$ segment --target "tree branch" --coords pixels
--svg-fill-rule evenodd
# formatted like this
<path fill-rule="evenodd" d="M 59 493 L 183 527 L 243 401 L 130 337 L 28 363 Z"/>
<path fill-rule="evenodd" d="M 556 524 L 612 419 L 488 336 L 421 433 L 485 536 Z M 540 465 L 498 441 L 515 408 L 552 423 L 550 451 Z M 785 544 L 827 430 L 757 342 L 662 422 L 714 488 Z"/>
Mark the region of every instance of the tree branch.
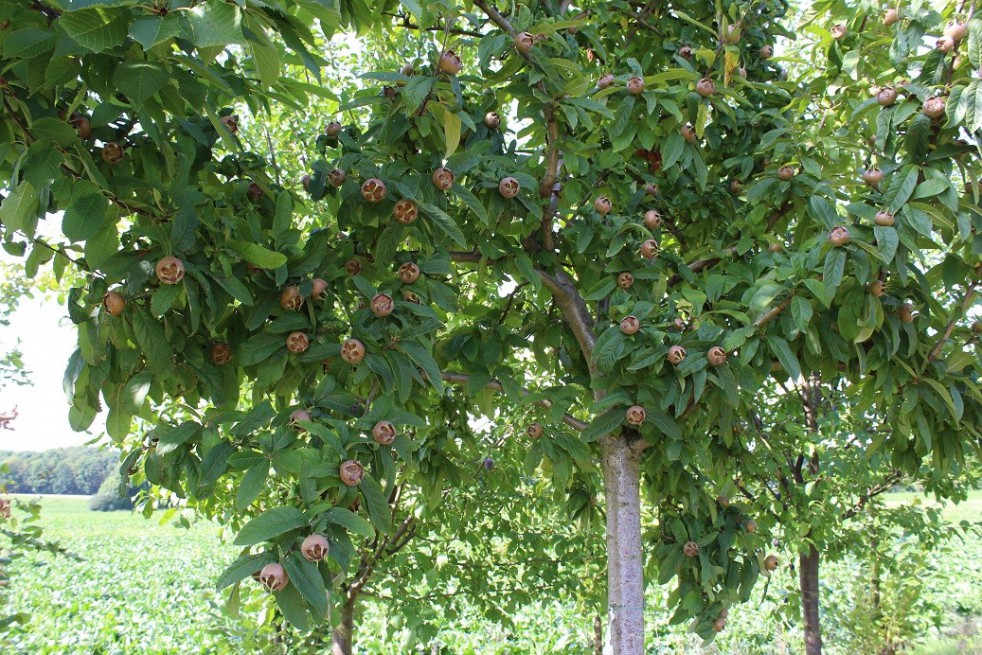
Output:
<path fill-rule="evenodd" d="M 954 309 L 952 316 L 939 340 L 930 353 L 926 361 L 926 365 L 933 363 L 940 355 L 944 345 L 949 339 L 957 321 L 968 309 L 975 292 L 978 282 L 976 279 L 968 287 L 964 298 L 960 306 Z"/>
<path fill-rule="evenodd" d="M 850 519 L 856 516 L 875 497 L 890 490 L 903 478 L 903 474 L 899 471 L 892 471 L 885 476 L 883 480 L 867 490 L 865 494 L 859 499 L 855 505 L 843 514 L 843 519 Z"/>
<path fill-rule="evenodd" d="M 467 384 L 472 377 L 461 373 L 447 372 L 443 372 L 441 377 L 446 382 L 454 384 Z M 588 427 L 588 423 L 580 420 L 567 413 L 562 418 L 563 422 L 578 431 L 583 431 Z M 499 381 L 491 380 L 484 387 L 500 392 L 504 391 L 503 385 Z M 549 410 L 552 406 L 551 401 L 545 399 L 536 401 L 536 405 Z M 524 397 L 532 394 L 528 390 L 523 388 L 521 392 Z"/>
<path fill-rule="evenodd" d="M 792 299 L 791 295 L 778 305 L 759 317 L 754 321 L 753 326 L 757 328 L 761 328 L 765 326 L 774 318 L 782 312 L 791 304 Z"/>
<path fill-rule="evenodd" d="M 474 0 L 474 5 L 480 8 L 491 20 L 514 39 L 518 33 L 506 18 L 494 8 L 489 6 L 484 0 Z"/>

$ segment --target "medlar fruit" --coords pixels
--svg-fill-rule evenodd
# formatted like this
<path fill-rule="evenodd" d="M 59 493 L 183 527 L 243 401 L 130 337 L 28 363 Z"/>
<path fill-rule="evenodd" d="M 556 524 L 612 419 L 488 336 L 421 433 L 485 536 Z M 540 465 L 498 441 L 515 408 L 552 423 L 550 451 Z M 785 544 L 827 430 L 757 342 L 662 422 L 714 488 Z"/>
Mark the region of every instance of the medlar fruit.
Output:
<path fill-rule="evenodd" d="M 599 89 L 603 90 L 608 88 L 612 86 L 615 82 L 615 77 L 611 74 L 605 74 L 599 78 L 597 85 Z"/>
<path fill-rule="evenodd" d="M 299 310 L 302 305 L 304 300 L 302 296 L 300 295 L 298 287 L 294 285 L 290 285 L 283 289 L 279 301 L 280 306 L 285 310 L 290 311 Z"/>
<path fill-rule="evenodd" d="M 785 181 L 789 181 L 795 177 L 796 173 L 794 168 L 786 165 L 779 168 L 777 175 L 780 180 Z"/>
<path fill-rule="evenodd" d="M 82 140 L 88 140 L 92 134 L 91 122 L 87 117 L 79 115 L 75 115 L 71 122 L 73 126 Z"/>
<path fill-rule="evenodd" d="M 435 170 L 432 175 L 432 183 L 438 190 L 447 191 L 453 187 L 455 180 L 455 175 L 449 168 L 441 167 Z"/>
<path fill-rule="evenodd" d="M 534 422 L 528 426 L 526 431 L 528 436 L 533 439 L 539 439 L 542 435 L 544 431 L 542 425 L 538 422 Z"/>
<path fill-rule="evenodd" d="M 212 363 L 218 366 L 222 366 L 230 362 L 232 358 L 232 350 L 226 343 L 215 343 L 210 350 L 209 356 Z"/>
<path fill-rule="evenodd" d="M 844 38 L 847 32 L 847 27 L 843 24 L 836 24 L 831 28 L 830 32 L 832 40 L 840 40 Z"/>
<path fill-rule="evenodd" d="M 238 123 L 235 117 L 229 115 L 221 116 L 220 120 L 221 124 L 228 130 L 230 134 L 236 134 L 238 130 Z"/>
<path fill-rule="evenodd" d="M 452 50 L 445 50 L 440 56 L 437 65 L 438 72 L 454 75 L 458 74 L 462 69 L 462 62 L 459 56 Z"/>
<path fill-rule="evenodd" d="M 828 236 L 828 241 L 834 246 L 843 246 L 849 243 L 851 239 L 851 236 L 847 228 L 841 226 L 837 226 L 831 230 Z"/>
<path fill-rule="evenodd" d="M 290 413 L 289 424 L 299 430 L 303 430 L 296 424 L 300 421 L 312 421 L 312 415 L 307 410 L 299 409 Z"/>
<path fill-rule="evenodd" d="M 868 185 L 875 188 L 878 186 L 883 179 L 884 175 L 880 169 L 876 168 L 867 169 L 863 174 L 863 181 Z"/>
<path fill-rule="evenodd" d="M 396 437 L 396 432 L 395 427 L 390 421 L 380 421 L 375 424 L 372 432 L 374 441 L 382 446 L 388 446 L 392 444 Z"/>
<path fill-rule="evenodd" d="M 350 487 L 359 485 L 364 476 L 364 467 L 356 460 L 347 460 L 340 465 L 339 472 L 339 476 L 343 484 Z"/>
<path fill-rule="evenodd" d="M 336 121 L 332 121 L 326 126 L 325 131 L 326 135 L 330 137 L 337 137 L 341 132 L 343 128 L 340 122 Z"/>
<path fill-rule="evenodd" d="M 670 363 L 677 366 L 683 362 L 687 355 L 686 349 L 679 345 L 674 345 L 669 348 L 667 355 L 667 358 Z"/>
<path fill-rule="evenodd" d="M 656 210 L 652 209 L 645 212 L 644 217 L 644 225 L 650 230 L 658 229 L 662 223 L 662 215 Z"/>
<path fill-rule="evenodd" d="M 943 32 L 944 36 L 951 38 L 953 41 L 957 42 L 963 40 L 969 33 L 968 24 L 956 21 L 951 21 L 946 26 Z"/>
<path fill-rule="evenodd" d="M 896 102 L 898 95 L 896 89 L 892 87 L 885 87 L 880 89 L 876 95 L 876 100 L 879 105 L 883 107 L 887 107 L 892 106 Z"/>
<path fill-rule="evenodd" d="M 594 200 L 594 209 L 602 215 L 608 214 L 612 209 L 612 204 L 608 197 L 604 196 L 600 196 Z"/>
<path fill-rule="evenodd" d="M 298 331 L 288 334 L 286 341 L 286 345 L 289 352 L 296 354 L 300 354 L 306 351 L 309 347 L 309 339 L 305 333 Z"/>
<path fill-rule="evenodd" d="M 362 268 L 360 261 L 356 258 L 352 257 L 346 261 L 344 266 L 347 273 L 351 276 L 357 275 L 361 272 Z"/>
<path fill-rule="evenodd" d="M 101 157 L 103 161 L 110 165 L 115 164 L 122 160 L 125 154 L 124 148 L 116 142 L 111 142 L 104 145 L 101 151 Z"/>
<path fill-rule="evenodd" d="M 633 285 L 634 281 L 633 275 L 629 272 L 623 272 L 618 275 L 617 282 L 618 287 L 625 290 L 629 289 Z"/>
<path fill-rule="evenodd" d="M 764 558 L 764 568 L 768 571 L 773 571 L 777 569 L 779 564 L 778 556 L 771 554 Z"/>
<path fill-rule="evenodd" d="M 155 272 L 157 277 L 161 283 L 170 285 L 178 283 L 182 281 L 185 275 L 185 265 L 181 260 L 173 256 L 167 256 L 158 261 L 155 268 Z"/>
<path fill-rule="evenodd" d="M 620 321 L 620 330 L 626 335 L 632 335 L 638 332 L 640 328 L 640 322 L 635 316 L 631 315 L 624 318 Z"/>
<path fill-rule="evenodd" d="M 314 534 L 305 538 L 301 545 L 301 553 L 306 560 L 313 562 L 318 562 L 323 560 L 329 553 L 329 542 L 325 536 L 318 534 Z"/>
<path fill-rule="evenodd" d="M 311 300 L 319 300 L 325 295 L 328 285 L 327 281 L 321 278 L 313 278 L 311 285 L 311 292 L 309 296 Z"/>
<path fill-rule="evenodd" d="M 922 106 L 922 112 L 930 118 L 935 119 L 945 114 L 947 97 L 936 96 L 927 99 Z"/>
<path fill-rule="evenodd" d="M 693 558 L 698 556 L 699 552 L 699 547 L 697 543 L 693 541 L 689 541 L 684 544 L 683 549 L 683 553 L 686 557 Z"/>
<path fill-rule="evenodd" d="M 759 56 L 762 60 L 766 60 L 770 59 L 773 55 L 773 46 L 768 44 L 761 47 L 759 51 Z"/>
<path fill-rule="evenodd" d="M 899 14 L 897 10 L 893 8 L 889 8 L 884 14 L 883 19 L 883 24 L 888 27 L 896 23 L 900 20 Z"/>
<path fill-rule="evenodd" d="M 707 353 L 707 358 L 710 364 L 714 366 L 721 366 L 727 362 L 727 352 L 720 346 L 712 346 Z"/>
<path fill-rule="evenodd" d="M 948 53 L 952 52 L 955 48 L 957 44 L 955 40 L 947 36 L 943 36 L 937 40 L 936 45 L 937 50 L 943 53 Z"/>
<path fill-rule="evenodd" d="M 644 408 L 638 405 L 633 405 L 626 410 L 625 415 L 625 420 L 629 425 L 637 427 L 643 424 L 646 419 L 646 412 Z"/>
<path fill-rule="evenodd" d="M 395 203 L 392 212 L 394 217 L 397 222 L 403 225 L 409 225 L 418 219 L 418 207 L 414 201 L 407 199 L 402 199 Z"/>
<path fill-rule="evenodd" d="M 341 356 L 344 361 L 352 365 L 357 365 L 362 361 L 366 353 L 365 345 L 357 339 L 353 338 L 349 338 L 343 342 L 341 350 Z"/>
<path fill-rule="evenodd" d="M 656 196 L 660 194 L 659 188 L 656 184 L 652 183 L 646 183 L 644 189 L 646 194 Z"/>
<path fill-rule="evenodd" d="M 898 315 L 901 321 L 906 323 L 910 323 L 914 320 L 913 307 L 910 303 L 904 303 L 898 310 Z"/>
<path fill-rule="evenodd" d="M 693 49 L 689 46 L 683 46 L 678 49 L 678 55 L 684 59 L 690 60 L 693 54 Z"/>
<path fill-rule="evenodd" d="M 871 294 L 876 297 L 880 297 L 884 294 L 885 290 L 885 286 L 883 281 L 878 279 L 869 284 L 868 289 Z"/>
<path fill-rule="evenodd" d="M 103 305 L 108 314 L 112 316 L 118 316 L 122 314 L 126 305 L 126 301 L 123 295 L 116 291 L 111 291 L 106 293 L 103 299 Z"/>
<path fill-rule="evenodd" d="M 527 54 L 532 50 L 535 42 L 534 36 L 527 32 L 521 32 L 515 37 L 514 42 L 516 48 L 520 53 Z"/>
<path fill-rule="evenodd" d="M 630 95 L 640 95 L 645 90 L 645 83 L 642 77 L 636 76 L 632 76 L 627 83 L 627 90 Z"/>
<path fill-rule="evenodd" d="M 713 95 L 716 90 L 715 84 L 712 79 L 705 77 L 699 80 L 696 84 L 696 92 L 703 97 L 708 97 Z"/>
<path fill-rule="evenodd" d="M 385 199 L 386 191 L 386 186 L 383 181 L 377 178 L 370 178 L 363 183 L 361 187 L 361 194 L 366 201 L 372 203 L 378 203 Z"/>
<path fill-rule="evenodd" d="M 757 529 L 757 523 L 752 519 L 746 519 L 743 525 L 746 532 L 751 534 L 756 533 Z"/>
<path fill-rule="evenodd" d="M 332 169 L 327 176 L 328 183 L 335 188 L 341 187 L 346 179 L 346 173 L 340 169 Z"/>
<path fill-rule="evenodd" d="M 647 239 L 641 244 L 640 251 L 641 255 L 646 259 L 653 259 L 657 254 L 659 248 L 658 243 L 655 239 Z"/>
<path fill-rule="evenodd" d="M 412 262 L 405 262 L 398 268 L 398 277 L 403 284 L 413 284 L 420 276 L 421 272 L 418 266 Z"/>
<path fill-rule="evenodd" d="M 498 113 L 492 111 L 487 113 L 486 114 L 484 120 L 485 125 L 489 128 L 493 130 L 498 130 L 500 127 L 501 119 Z"/>
<path fill-rule="evenodd" d="M 383 293 L 381 293 L 374 296 L 371 300 L 370 305 L 370 309 L 373 314 L 378 317 L 384 317 L 390 315 L 394 309 L 394 303 L 392 297 Z"/>
<path fill-rule="evenodd" d="M 264 566 L 259 573 L 259 581 L 268 591 L 273 592 L 279 591 L 285 588 L 289 583 L 289 578 L 285 569 L 280 563 L 271 563 Z"/>
<path fill-rule="evenodd" d="M 502 179 L 498 185 L 499 192 L 505 199 L 514 199 L 519 193 L 520 189 L 520 185 L 517 179 L 509 176 Z"/>
<path fill-rule="evenodd" d="M 884 227 L 889 227 L 895 225 L 895 219 L 894 215 L 888 212 L 884 211 L 880 211 L 875 214 L 874 221 L 876 225 Z"/>

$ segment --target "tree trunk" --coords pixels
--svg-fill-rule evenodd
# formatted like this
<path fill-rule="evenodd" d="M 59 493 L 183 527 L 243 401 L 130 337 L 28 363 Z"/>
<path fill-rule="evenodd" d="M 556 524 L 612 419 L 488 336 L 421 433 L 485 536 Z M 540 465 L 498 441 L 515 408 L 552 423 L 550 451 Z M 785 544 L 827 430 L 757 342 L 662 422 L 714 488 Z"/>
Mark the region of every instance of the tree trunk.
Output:
<path fill-rule="evenodd" d="M 603 622 L 601 616 L 598 615 L 594 617 L 594 655 L 603 655 L 603 628 L 602 630 Z"/>
<path fill-rule="evenodd" d="M 602 462 L 606 503 L 608 566 L 608 640 L 611 655 L 644 655 L 644 608 L 641 531 L 640 518 L 640 455 L 623 436 L 607 436 L 602 443 Z"/>
<path fill-rule="evenodd" d="M 355 603 L 355 598 L 349 597 L 342 607 L 341 614 L 341 621 L 332 634 L 332 655 L 352 655 L 353 639 L 353 630 Z"/>
<path fill-rule="evenodd" d="M 822 655 L 822 643 L 819 616 L 819 553 L 812 545 L 807 553 L 799 554 L 799 577 L 802 600 L 802 609 L 804 625 L 805 647 L 805 655 Z"/>

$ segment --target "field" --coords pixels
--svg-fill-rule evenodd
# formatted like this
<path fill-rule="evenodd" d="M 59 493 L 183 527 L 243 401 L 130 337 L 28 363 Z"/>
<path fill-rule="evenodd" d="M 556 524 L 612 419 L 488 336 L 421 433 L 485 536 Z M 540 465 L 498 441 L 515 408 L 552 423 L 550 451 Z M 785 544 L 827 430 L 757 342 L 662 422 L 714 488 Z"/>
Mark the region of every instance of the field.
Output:
<path fill-rule="evenodd" d="M 66 544 L 82 561 L 36 554 L 19 561 L 13 568 L 12 607 L 34 615 L 27 628 L 1 638 L 0 652 L 12 655 L 82 654 L 121 655 L 255 652 L 251 616 L 235 620 L 222 616 L 213 583 L 226 563 L 234 558 L 235 548 L 221 544 L 217 527 L 202 522 L 188 530 L 124 512 L 92 513 L 81 498 L 46 498 L 42 514 L 47 536 Z M 977 635 L 982 621 L 982 544 L 974 540 L 904 565 L 910 567 L 899 574 L 898 594 L 910 592 L 910 584 L 917 584 L 915 600 L 899 594 L 900 612 L 918 615 L 920 639 L 911 652 L 920 655 L 982 654 L 982 642 Z M 733 613 L 724 637 L 706 648 L 678 627 L 668 626 L 663 597 L 656 591 L 649 599 L 649 653 L 788 655 L 801 652 L 797 630 L 781 610 L 785 602 L 781 591 L 794 575 L 784 567 L 765 600 L 756 593 L 753 601 Z M 559 601 L 527 609 L 510 630 L 475 617 L 465 626 L 443 626 L 439 636 L 443 653 L 489 655 L 586 654 L 592 622 Z M 825 566 L 823 594 L 826 605 L 826 651 L 831 655 L 858 654 L 849 624 L 853 609 L 863 608 L 861 567 L 844 562 Z M 384 654 L 415 652 L 399 645 L 400 631 L 369 606 L 358 630 L 359 653 Z M 965 504 L 946 508 L 947 519 L 977 521 L 982 517 L 982 493 L 977 493 Z M 890 503 L 910 502 L 912 495 L 894 494 Z"/>

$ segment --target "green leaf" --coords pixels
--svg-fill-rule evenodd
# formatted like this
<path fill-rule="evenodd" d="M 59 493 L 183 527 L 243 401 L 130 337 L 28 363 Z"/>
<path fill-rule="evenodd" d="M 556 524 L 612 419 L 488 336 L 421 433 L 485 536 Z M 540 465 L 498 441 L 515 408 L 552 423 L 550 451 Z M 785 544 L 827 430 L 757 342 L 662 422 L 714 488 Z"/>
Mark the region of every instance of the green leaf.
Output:
<path fill-rule="evenodd" d="M 129 33 L 130 37 L 142 45 L 145 50 L 176 36 L 180 31 L 179 19 L 174 15 L 161 16 L 144 16 L 136 19 L 131 26 Z"/>
<path fill-rule="evenodd" d="M 162 285 L 154 291 L 151 301 L 151 313 L 155 316 L 162 316 L 170 310 L 182 292 L 184 287 L 183 285 Z"/>
<path fill-rule="evenodd" d="M 968 55 L 973 68 L 978 69 L 982 64 L 982 21 L 978 20 L 971 20 L 968 25 L 969 34 L 968 39 Z"/>
<path fill-rule="evenodd" d="M 307 608 L 307 604 L 303 597 L 295 586 L 291 584 L 282 590 L 274 593 L 277 605 L 286 619 L 302 633 L 307 632 L 309 628 L 310 618 Z"/>
<path fill-rule="evenodd" d="M 374 537 L 375 533 L 371 523 L 369 521 L 345 508 L 334 507 L 322 513 L 322 518 L 330 524 L 334 524 L 342 526 L 350 532 L 369 539 Z"/>
<path fill-rule="evenodd" d="M 29 182 L 22 182 L 14 191 L 5 198 L 0 206 L 0 220 L 9 230 L 23 230 L 33 234 L 36 223 L 35 211 L 37 210 L 39 198 L 38 193 Z"/>
<path fill-rule="evenodd" d="M 3 56 L 9 59 L 29 59 L 39 57 L 53 49 L 56 44 L 56 37 L 51 31 L 31 28 L 17 30 L 9 34 L 4 41 Z"/>
<path fill-rule="evenodd" d="M 771 336 L 767 340 L 771 350 L 775 355 L 782 366 L 792 379 L 798 379 L 801 375 L 800 365 L 797 358 L 791 349 L 787 341 L 782 338 Z"/>
<path fill-rule="evenodd" d="M 366 473 L 358 486 L 365 500 L 365 506 L 372 523 L 379 532 L 386 533 L 391 530 L 391 511 L 386 496 L 378 482 L 371 476 Z"/>
<path fill-rule="evenodd" d="M 402 349 L 417 366 L 422 369 L 431 384 L 438 393 L 442 393 L 444 387 L 441 372 L 436 362 L 426 347 L 418 343 L 406 341 L 402 345 Z"/>
<path fill-rule="evenodd" d="M 275 269 L 286 264 L 287 260 L 286 255 L 266 248 L 254 243 L 239 241 L 228 241 L 227 246 L 241 255 L 247 261 L 261 268 L 268 269 Z"/>
<path fill-rule="evenodd" d="M 264 512 L 259 516 L 249 522 L 240 530 L 233 543 L 242 546 L 250 546 L 272 539 L 292 530 L 300 528 L 307 525 L 307 518 L 302 511 L 294 507 L 274 507 Z"/>
<path fill-rule="evenodd" d="M 242 555 L 226 568 L 216 582 L 216 590 L 221 590 L 244 579 L 249 576 L 261 570 L 265 565 L 276 561 L 274 553 L 270 552 Z"/>
<path fill-rule="evenodd" d="M 157 450 L 158 454 L 164 454 L 171 452 L 192 439 L 200 435 L 202 428 L 200 424 L 194 421 L 186 421 L 172 428 L 160 436 L 157 446 Z"/>
<path fill-rule="evenodd" d="M 193 42 L 200 48 L 218 46 L 224 46 L 235 43 L 244 43 L 241 24 L 241 12 L 237 6 L 217 0 L 210 0 L 205 3 L 197 6 L 187 12 L 194 35 Z"/>
<path fill-rule="evenodd" d="M 240 511 L 244 511 L 251 505 L 261 492 L 266 483 L 270 468 L 270 462 L 267 460 L 263 460 L 247 470 L 242 479 L 236 491 L 235 504 L 236 508 Z"/>
<path fill-rule="evenodd" d="M 892 261 L 899 245 L 899 237 L 895 228 L 891 227 L 874 226 L 874 234 L 877 250 L 880 254 L 884 262 L 888 263 Z"/>
<path fill-rule="evenodd" d="M 121 45 L 125 42 L 129 25 L 130 13 L 128 9 L 122 8 L 92 7 L 74 11 L 62 13 L 57 23 L 71 38 L 81 46 L 93 52 L 103 52 Z"/>
<path fill-rule="evenodd" d="M 839 218 L 832 204 L 826 198 L 819 196 L 812 196 L 809 201 L 809 206 L 813 215 L 820 220 L 821 220 L 825 227 L 830 229 L 840 223 Z"/>
<path fill-rule="evenodd" d="M 792 300 L 791 313 L 796 326 L 801 332 L 806 332 L 810 321 L 813 315 L 813 309 L 811 303 L 806 299 L 796 295 Z"/>
<path fill-rule="evenodd" d="M 581 438 L 584 442 L 588 443 L 608 434 L 612 434 L 618 431 L 624 420 L 625 414 L 623 408 L 615 408 L 595 417 L 586 428 L 581 433 Z"/>
<path fill-rule="evenodd" d="M 843 278 L 846 259 L 846 251 L 839 247 L 834 247 L 829 250 L 825 260 L 823 276 L 823 284 L 828 297 L 833 296 L 841 283 Z"/>
<path fill-rule="evenodd" d="M 148 99 L 152 97 L 162 88 L 166 85 L 170 78 L 166 71 L 159 65 L 144 61 L 127 61 L 117 67 L 114 77 L 114 81 L 119 91 L 138 107 Z"/>
<path fill-rule="evenodd" d="M 443 108 L 444 118 L 443 123 L 445 144 L 446 148 L 445 153 L 445 158 L 449 158 L 456 150 L 460 141 L 462 123 L 460 118 L 444 106 Z"/>
<path fill-rule="evenodd" d="M 429 223 L 437 228 L 458 245 L 462 248 L 466 248 L 466 240 L 462 232 L 453 219 L 447 214 L 440 209 L 432 205 L 423 202 L 417 201 L 419 207 L 430 219 Z"/>
<path fill-rule="evenodd" d="M 84 250 L 87 262 L 94 268 L 100 267 L 111 257 L 116 254 L 119 248 L 119 234 L 114 223 L 109 223 L 104 225 L 97 233 L 87 239 Z"/>
<path fill-rule="evenodd" d="M 326 586 L 316 564 L 304 558 L 300 552 L 294 551 L 285 558 L 282 563 L 289 577 L 291 585 L 295 586 L 300 593 L 313 609 L 314 617 L 322 620 L 328 613 L 328 600 Z"/>

